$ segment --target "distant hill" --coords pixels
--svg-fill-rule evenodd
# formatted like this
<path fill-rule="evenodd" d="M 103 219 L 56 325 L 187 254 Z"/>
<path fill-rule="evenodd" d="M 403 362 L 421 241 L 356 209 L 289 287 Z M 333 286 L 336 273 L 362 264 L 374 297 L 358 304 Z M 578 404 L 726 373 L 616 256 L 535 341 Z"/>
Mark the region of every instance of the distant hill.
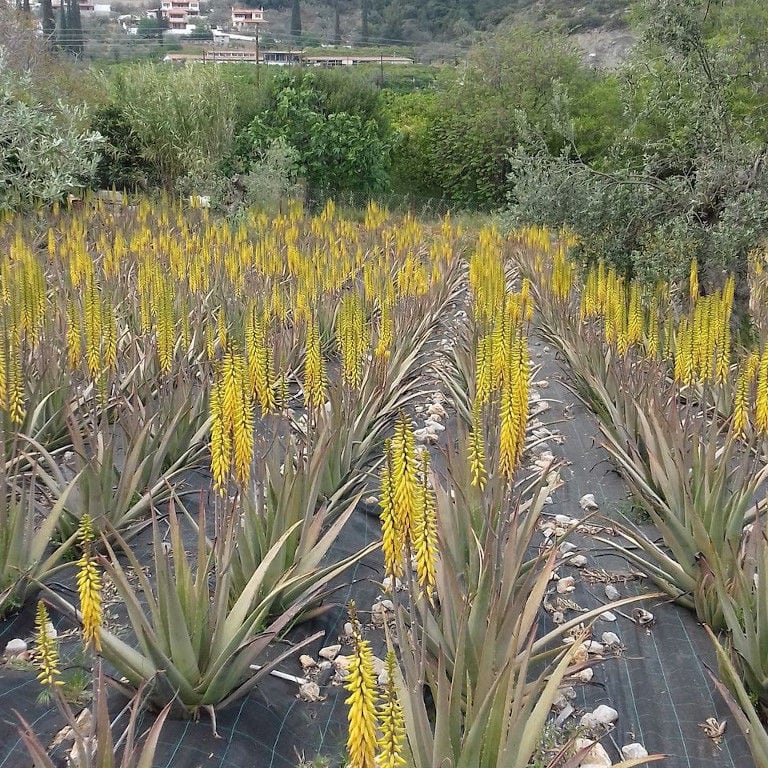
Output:
<path fill-rule="evenodd" d="M 354 44 L 367 41 L 372 44 L 417 46 L 448 43 L 465 44 L 476 38 L 478 32 L 490 31 L 501 23 L 522 19 L 535 23 L 559 27 L 566 33 L 588 33 L 596 29 L 618 31 L 626 26 L 628 0 L 493 0 L 299 0 L 303 35 L 323 43 L 340 42 Z M 290 34 L 294 0 L 249 0 L 250 5 L 264 6 L 268 23 L 264 31 L 266 36 L 281 40 Z M 219 5 L 223 0 L 212 0 L 212 5 Z"/>

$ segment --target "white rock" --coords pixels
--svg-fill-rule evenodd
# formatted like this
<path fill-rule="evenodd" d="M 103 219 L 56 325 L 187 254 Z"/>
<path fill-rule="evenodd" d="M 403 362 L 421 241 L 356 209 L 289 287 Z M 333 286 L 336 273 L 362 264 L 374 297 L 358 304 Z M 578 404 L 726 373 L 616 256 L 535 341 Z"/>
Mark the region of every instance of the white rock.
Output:
<path fill-rule="evenodd" d="M 445 430 L 445 426 L 438 422 L 430 419 L 425 422 L 425 428 L 434 433 L 437 432 L 437 433 L 441 432 Z"/>
<path fill-rule="evenodd" d="M 57 631 L 51 621 L 48 621 L 45 626 L 45 633 L 48 639 L 53 640 L 57 638 Z"/>
<path fill-rule="evenodd" d="M 610 757 L 601 744 L 595 743 L 579 764 L 579 768 L 609 768 L 613 765 Z M 587 748 L 592 744 L 592 740 L 580 738 L 575 740 L 574 746 L 576 751 Z"/>
<path fill-rule="evenodd" d="M 559 594 L 563 594 L 575 591 L 575 578 L 570 576 L 559 579 L 557 585 L 556 589 Z"/>
<path fill-rule="evenodd" d="M 588 653 L 595 655 L 602 655 L 604 652 L 604 648 L 603 644 L 591 640 L 589 641 L 585 641 L 583 644 Z"/>
<path fill-rule="evenodd" d="M 561 543 L 559 547 L 560 554 L 564 556 L 573 551 L 577 548 L 575 544 L 566 541 Z"/>
<path fill-rule="evenodd" d="M 327 671 L 333 668 L 332 662 L 328 660 L 324 660 L 318 663 L 318 669 L 322 671 Z"/>
<path fill-rule="evenodd" d="M 16 656 L 25 653 L 27 650 L 27 643 L 22 639 L 16 638 L 10 640 L 7 644 L 5 650 L 5 656 Z"/>
<path fill-rule="evenodd" d="M 382 687 L 386 686 L 389 680 L 388 674 L 386 668 L 379 673 L 377 680 L 378 686 Z"/>
<path fill-rule="evenodd" d="M 587 728 L 594 728 L 598 726 L 606 727 L 617 721 L 619 716 L 616 710 L 606 705 L 599 705 L 594 711 L 584 714 L 580 721 L 580 725 Z"/>
<path fill-rule="evenodd" d="M 563 709 L 567 706 L 569 706 L 569 703 L 565 695 L 560 691 L 553 701 L 553 707 L 559 710 Z"/>
<path fill-rule="evenodd" d="M 605 611 L 604 613 L 600 614 L 599 618 L 604 621 L 611 622 L 615 622 L 616 618 L 615 614 L 610 611 Z"/>
<path fill-rule="evenodd" d="M 621 753 L 623 758 L 627 760 L 636 759 L 647 757 L 649 753 L 647 751 L 640 743 L 631 743 L 621 747 Z"/>
<path fill-rule="evenodd" d="M 433 432 L 426 429 L 418 429 L 414 430 L 414 437 L 416 441 L 433 445 L 438 443 L 438 439 L 437 435 Z"/>
<path fill-rule="evenodd" d="M 552 620 L 555 625 L 560 625 L 565 623 L 565 617 L 563 612 L 559 611 L 554 611 L 552 615 Z"/>
<path fill-rule="evenodd" d="M 601 637 L 602 643 L 606 646 L 611 647 L 620 645 L 621 641 L 617 634 L 610 632 L 604 632 Z"/>
<path fill-rule="evenodd" d="M 587 558 L 583 555 L 579 554 L 573 556 L 568 560 L 568 564 L 575 567 L 580 568 L 586 567 L 587 562 Z"/>
<path fill-rule="evenodd" d="M 338 655 L 333 661 L 334 668 L 338 671 L 347 671 L 352 661 L 352 657 L 350 656 Z"/>
<path fill-rule="evenodd" d="M 377 505 L 379 502 L 379 500 L 377 496 L 372 495 L 372 496 L 367 497 L 364 501 L 365 504 L 373 506 Z"/>
<path fill-rule="evenodd" d="M 594 511 L 599 508 L 597 503 L 593 494 L 586 494 L 580 498 L 579 503 L 582 509 L 586 511 Z"/>
<path fill-rule="evenodd" d="M 574 677 L 583 683 L 590 683 L 594 676 L 594 671 L 590 666 L 581 670 L 574 675 Z"/>
<path fill-rule="evenodd" d="M 317 666 L 317 662 L 310 656 L 306 655 L 301 655 L 299 658 L 299 662 L 303 670 L 307 670 L 313 668 Z"/>
<path fill-rule="evenodd" d="M 391 592 L 392 586 L 393 581 L 391 576 L 386 576 L 383 580 L 382 584 L 385 592 Z M 399 578 L 395 578 L 394 582 L 396 591 L 402 590 L 402 583 Z"/>
<path fill-rule="evenodd" d="M 619 599 L 621 595 L 619 591 L 611 584 L 606 584 L 604 590 L 607 599 L 611 601 L 615 601 Z"/>
<path fill-rule="evenodd" d="M 375 675 L 379 675 L 386 670 L 386 666 L 385 661 L 375 656 L 373 656 L 372 659 L 373 670 Z"/>
<path fill-rule="evenodd" d="M 341 645 L 337 644 L 328 646 L 321 649 L 318 654 L 321 657 L 327 660 L 332 661 L 337 657 L 341 649 Z"/>
<path fill-rule="evenodd" d="M 304 701 L 311 702 L 319 701 L 323 698 L 320 693 L 320 689 L 317 683 L 313 681 L 309 681 L 300 685 L 298 697 Z"/>
<path fill-rule="evenodd" d="M 650 612 L 644 609 L 640 608 L 636 608 L 633 612 L 633 617 L 637 624 L 641 626 L 647 625 L 653 623 L 654 619 L 654 615 Z"/>
<path fill-rule="evenodd" d="M 429 415 L 436 416 L 443 418 L 447 417 L 447 413 L 441 404 L 437 403 L 433 403 L 428 407 L 427 412 Z"/>
<path fill-rule="evenodd" d="M 570 525 L 571 517 L 566 515 L 558 514 L 554 518 L 556 524 L 562 526 L 566 526 Z"/>

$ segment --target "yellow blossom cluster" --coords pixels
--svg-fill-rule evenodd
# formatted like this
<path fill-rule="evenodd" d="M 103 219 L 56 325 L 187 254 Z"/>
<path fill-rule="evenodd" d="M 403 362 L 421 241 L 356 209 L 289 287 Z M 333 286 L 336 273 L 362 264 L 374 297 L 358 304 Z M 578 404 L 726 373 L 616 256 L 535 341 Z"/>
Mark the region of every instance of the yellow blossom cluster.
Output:
<path fill-rule="evenodd" d="M 429 455 L 427 451 L 422 451 L 420 457 L 416 454 L 414 434 L 410 418 L 401 413 L 396 422 L 394 436 L 385 443 L 384 463 L 380 478 L 380 499 L 382 531 L 382 548 L 384 555 L 386 573 L 396 579 L 403 576 L 407 559 L 412 553 L 416 563 L 417 582 L 426 596 L 431 599 L 436 580 L 437 540 L 437 526 L 434 493 L 430 479 Z"/>

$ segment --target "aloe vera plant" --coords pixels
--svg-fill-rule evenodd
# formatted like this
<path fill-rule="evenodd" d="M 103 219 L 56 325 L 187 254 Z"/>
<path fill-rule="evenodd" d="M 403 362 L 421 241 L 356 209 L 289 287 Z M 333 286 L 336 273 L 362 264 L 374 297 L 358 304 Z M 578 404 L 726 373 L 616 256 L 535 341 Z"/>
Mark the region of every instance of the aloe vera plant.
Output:
<path fill-rule="evenodd" d="M 38 492 L 37 473 L 34 469 L 29 476 L 8 476 L 0 466 L 0 557 L 0 616 L 24 602 L 29 592 L 61 568 L 75 538 L 74 534 L 64 541 L 55 542 L 55 534 L 67 500 L 67 492 L 49 508 L 41 510 L 36 498 Z"/>
<path fill-rule="evenodd" d="M 768 734 L 763 717 L 756 707 L 754 702 L 728 652 L 719 641 L 717 636 L 710 628 L 705 627 L 714 645 L 717 656 L 720 680 L 710 673 L 714 684 L 726 703 L 745 738 L 758 768 L 765 768 L 768 764 Z"/>
<path fill-rule="evenodd" d="M 549 470 L 522 487 L 510 513 L 494 502 L 511 500 L 491 491 L 485 508 L 479 491 L 472 499 L 460 492 L 468 487 L 459 483 L 436 489 L 440 557 L 434 603 L 410 589 L 410 612 L 400 608 L 395 622 L 402 667 L 399 680 L 407 739 L 413 765 L 419 768 L 439 768 L 447 758 L 456 768 L 526 768 L 536 750 L 554 700 L 572 664 L 578 641 L 567 647 L 561 640 L 581 622 L 588 624 L 606 609 L 602 606 L 544 634 L 537 633 L 541 607 L 555 563 L 556 552 L 529 558 L 538 516 L 546 497 L 560 480 Z M 435 712 L 425 704 L 424 687 L 429 689 Z M 652 757 L 620 764 L 627 767 L 660 758 Z M 490 478 L 489 487 L 500 485 Z M 639 598 L 627 598 L 622 604 Z"/>
<path fill-rule="evenodd" d="M 170 710 L 169 704 L 159 713 L 150 727 L 142 734 L 138 733 L 139 718 L 142 711 L 143 689 L 138 690 L 120 713 L 112 719 L 108 709 L 108 690 L 102 666 L 99 662 L 93 685 L 93 716 L 86 727 L 79 723 L 76 714 L 58 691 L 53 690 L 53 696 L 68 725 L 72 731 L 74 743 L 67 763 L 81 768 L 152 768 L 155 764 L 155 755 L 163 726 Z M 21 727 L 18 731 L 32 761 L 32 768 L 57 768 L 46 748 L 23 717 L 17 714 Z M 127 723 L 121 724 L 127 715 Z"/>

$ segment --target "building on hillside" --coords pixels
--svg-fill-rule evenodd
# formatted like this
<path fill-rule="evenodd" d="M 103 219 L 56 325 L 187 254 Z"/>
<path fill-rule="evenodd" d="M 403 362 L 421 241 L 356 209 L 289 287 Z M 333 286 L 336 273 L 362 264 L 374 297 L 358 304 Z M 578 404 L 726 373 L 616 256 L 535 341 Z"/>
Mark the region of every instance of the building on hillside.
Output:
<path fill-rule="evenodd" d="M 277 66 L 307 66 L 326 67 L 355 66 L 363 64 L 413 64 L 413 59 L 407 57 L 391 56 L 360 56 L 354 55 L 322 56 L 305 55 L 302 50 L 267 50 L 261 51 L 242 49 L 230 49 L 221 48 L 205 50 L 200 54 L 167 54 L 163 61 L 179 63 L 195 62 L 216 63 L 238 62 L 256 64 L 256 63 Z"/>
<path fill-rule="evenodd" d="M 96 3 L 91 0 L 80 0 L 78 4 L 80 12 L 84 14 L 95 15 L 109 15 L 111 12 L 111 4 Z M 62 0 L 52 0 L 52 9 L 57 12 L 60 9 Z"/>
<path fill-rule="evenodd" d="M 231 24 L 234 29 L 242 31 L 246 30 L 257 33 L 259 25 L 265 23 L 263 8 L 238 8 L 232 7 L 231 12 Z"/>
<path fill-rule="evenodd" d="M 341 54 L 337 55 L 307 55 L 302 57 L 302 63 L 308 66 L 325 67 L 354 66 L 364 64 L 379 64 L 402 65 L 412 64 L 415 62 L 411 58 L 399 56 L 364 56 L 356 55 Z"/>
<path fill-rule="evenodd" d="M 283 66 L 297 66 L 303 64 L 303 51 L 299 50 L 265 50 L 260 55 L 260 62 L 268 65 Z"/>
<path fill-rule="evenodd" d="M 199 0 L 161 0 L 161 7 L 160 7 L 162 18 L 168 22 L 168 30 L 174 33 L 186 33 L 190 18 L 200 17 L 200 11 Z"/>

